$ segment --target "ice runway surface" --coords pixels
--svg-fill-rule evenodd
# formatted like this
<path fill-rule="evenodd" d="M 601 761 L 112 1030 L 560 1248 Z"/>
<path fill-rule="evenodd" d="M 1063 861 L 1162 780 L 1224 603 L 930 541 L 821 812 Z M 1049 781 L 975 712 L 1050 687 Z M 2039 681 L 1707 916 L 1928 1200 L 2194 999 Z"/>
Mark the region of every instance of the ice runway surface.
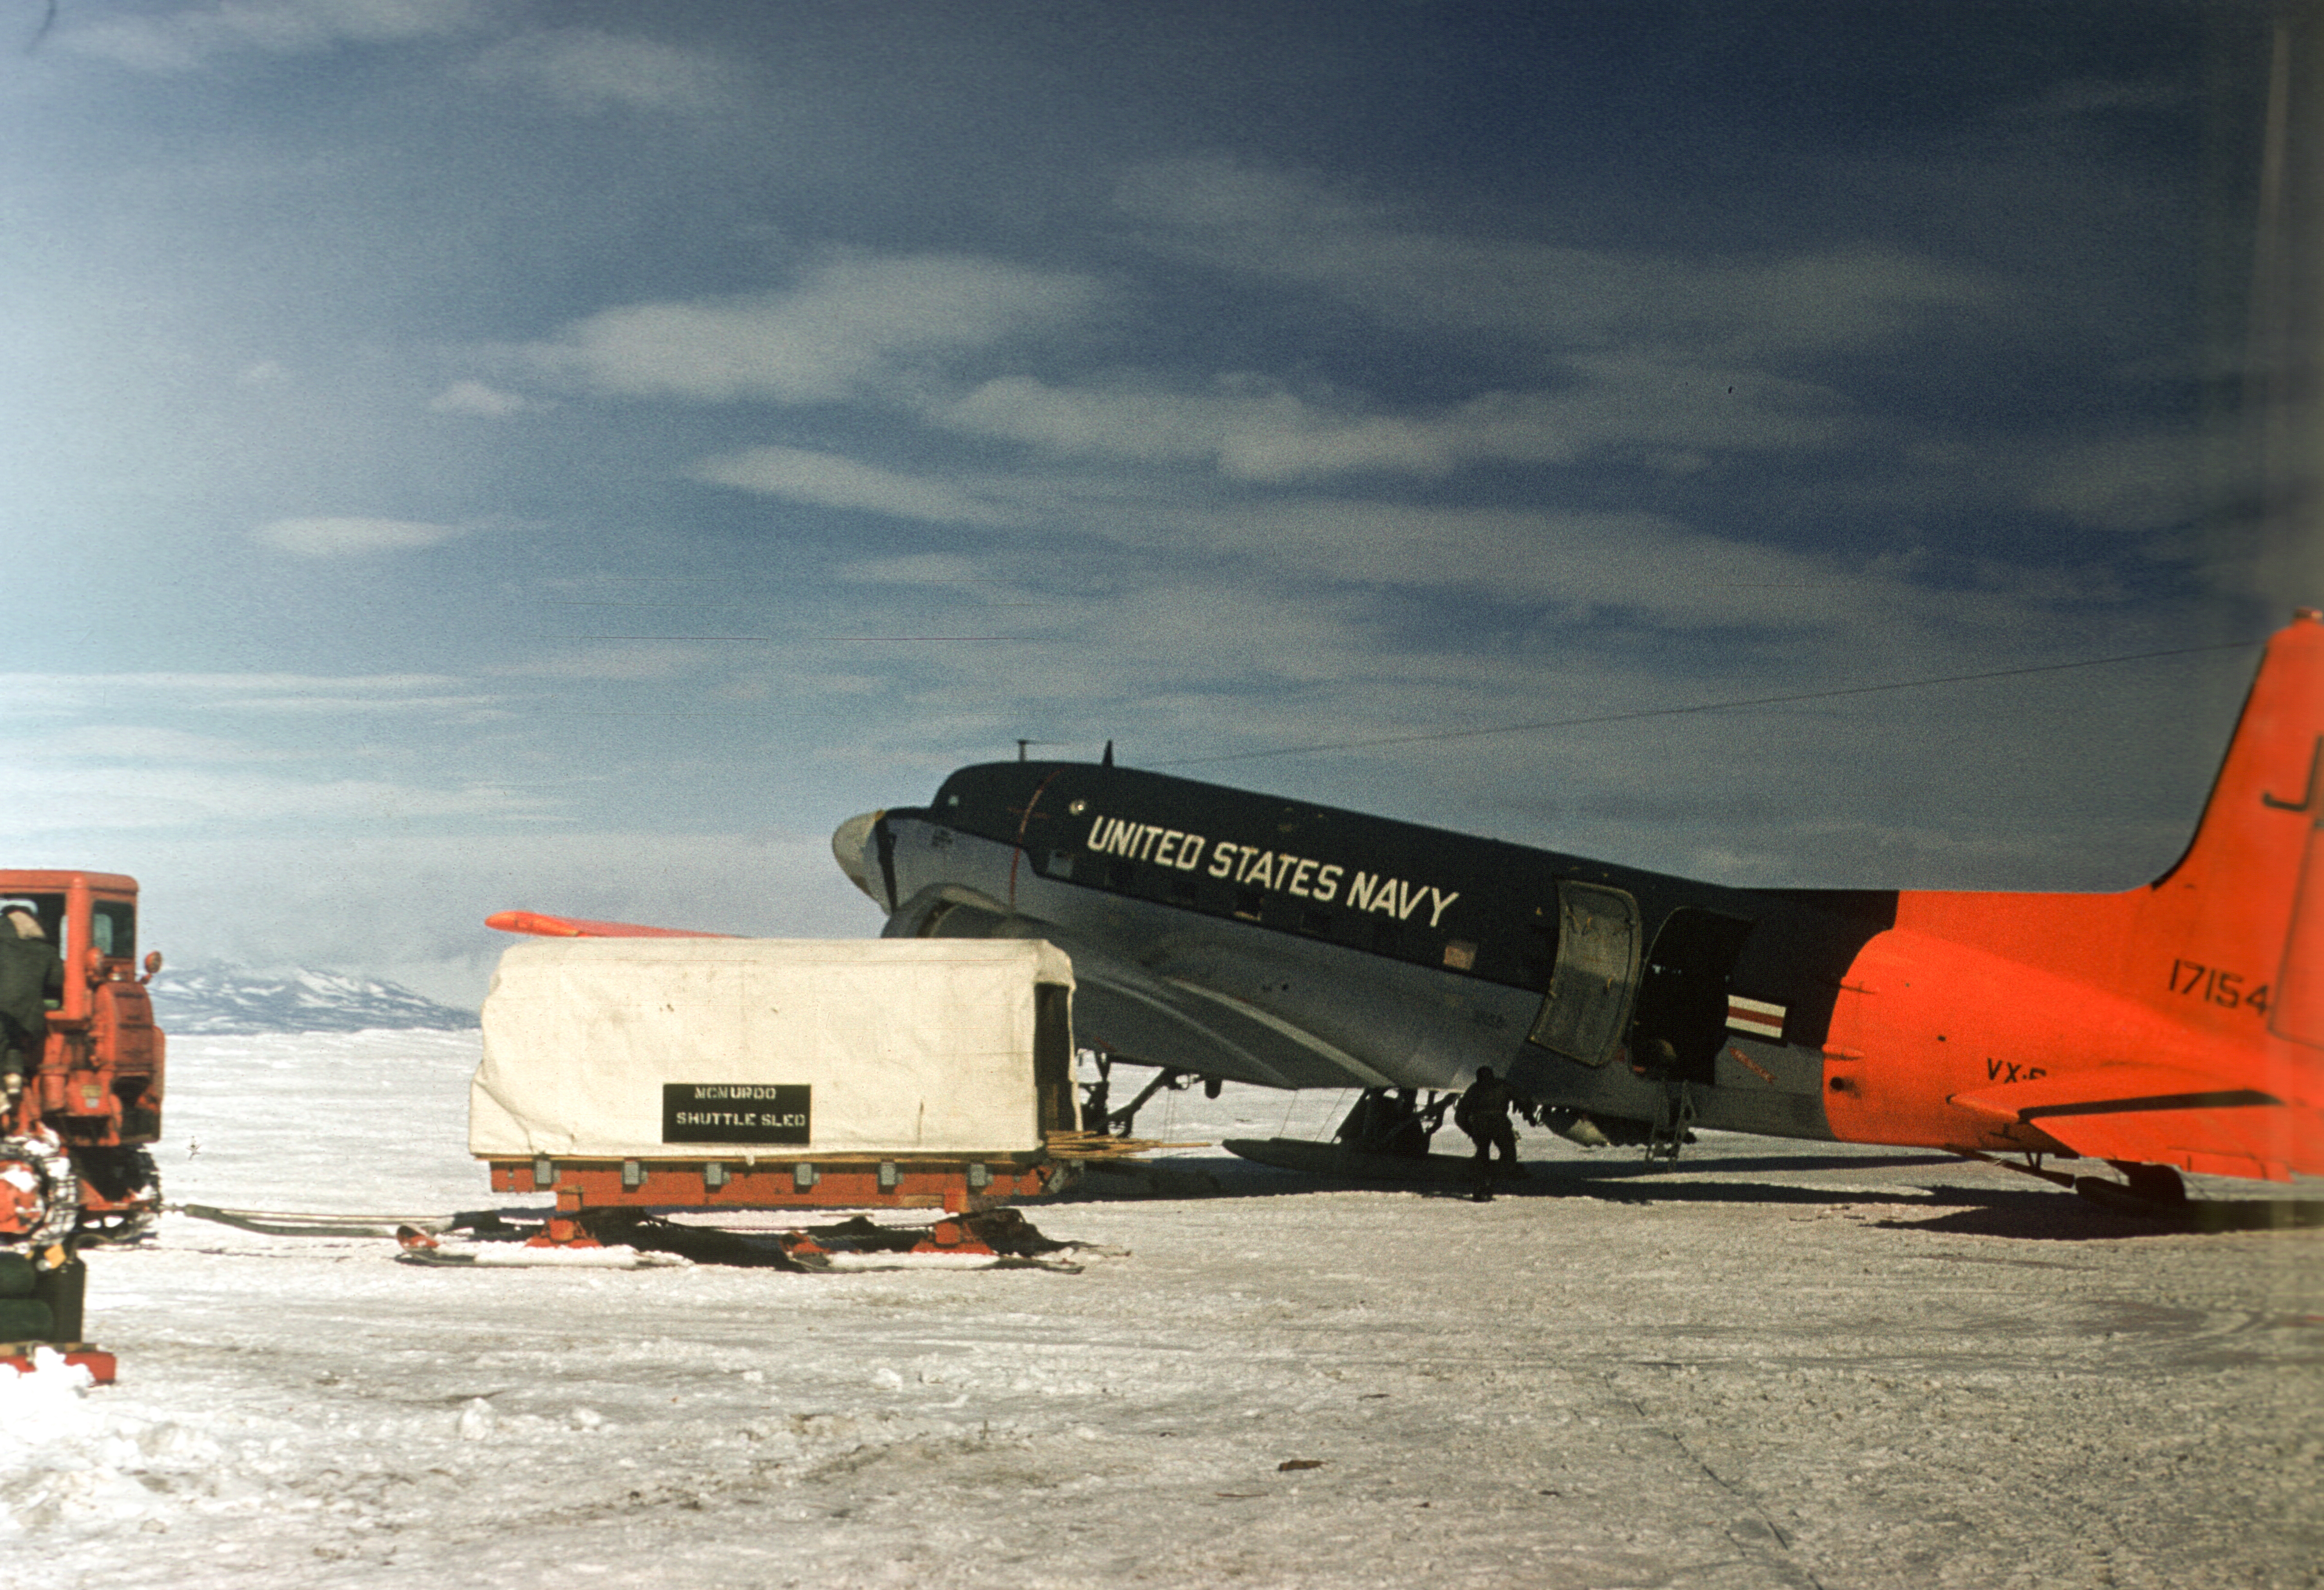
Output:
<path fill-rule="evenodd" d="M 171 1216 L 153 1246 L 91 1256 L 89 1332 L 121 1356 L 121 1383 L 83 1394 L 0 1386 L 0 1586 L 661 1585 L 696 1586 L 868 1585 L 2278 1586 L 2317 1584 L 2324 1545 L 2324 1229 L 2169 1234 L 2003 1171 L 1910 1152 L 1835 1150 L 1710 1134 L 1673 1171 L 1524 1131 L 1537 1188 L 1479 1207 L 1453 1195 L 1336 1190 L 1193 1148 L 1165 1162 L 1218 1181 L 1204 1197 L 1045 1205 L 1031 1214 L 1048 1235 L 1130 1250 L 1075 1274 L 944 1270 L 824 1275 L 727 1270 L 411 1269 L 385 1240 L 264 1236 Z M 446 1213 L 495 1204 L 464 1143 L 475 1035 L 407 1033 L 176 1041 L 162 1172 L 172 1200 L 314 1211 Z M 1326 1133 L 1335 1100 L 1234 1089 L 1156 1099 L 1140 1134 L 1198 1139 Z M 2284 1190 L 2205 1181 L 2197 1196 L 2275 1197 Z"/>

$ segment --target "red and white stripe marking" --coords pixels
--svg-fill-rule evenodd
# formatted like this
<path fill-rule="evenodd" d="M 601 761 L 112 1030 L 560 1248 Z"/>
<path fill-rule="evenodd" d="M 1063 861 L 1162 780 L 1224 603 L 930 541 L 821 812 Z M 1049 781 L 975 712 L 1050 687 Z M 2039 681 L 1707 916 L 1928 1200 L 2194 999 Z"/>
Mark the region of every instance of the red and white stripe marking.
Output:
<path fill-rule="evenodd" d="M 1778 1041 L 1782 1041 L 1787 1006 L 1730 995 L 1726 1025 L 1729 1030 Z"/>

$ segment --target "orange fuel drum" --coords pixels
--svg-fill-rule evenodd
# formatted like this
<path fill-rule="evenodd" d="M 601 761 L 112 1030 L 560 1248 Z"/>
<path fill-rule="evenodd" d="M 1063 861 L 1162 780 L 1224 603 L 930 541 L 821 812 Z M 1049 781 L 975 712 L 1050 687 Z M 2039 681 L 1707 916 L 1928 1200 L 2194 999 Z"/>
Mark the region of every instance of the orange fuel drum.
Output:
<path fill-rule="evenodd" d="M 2271 639 L 2193 841 L 2183 858 L 2155 883 L 2112 895 L 1902 892 L 1894 927 L 1868 942 L 1846 973 L 1826 1045 L 1826 1117 L 1840 1139 L 1969 1150 L 2049 1152 L 2270 1180 L 2324 1172 L 2324 613 L 2303 609 Z"/>

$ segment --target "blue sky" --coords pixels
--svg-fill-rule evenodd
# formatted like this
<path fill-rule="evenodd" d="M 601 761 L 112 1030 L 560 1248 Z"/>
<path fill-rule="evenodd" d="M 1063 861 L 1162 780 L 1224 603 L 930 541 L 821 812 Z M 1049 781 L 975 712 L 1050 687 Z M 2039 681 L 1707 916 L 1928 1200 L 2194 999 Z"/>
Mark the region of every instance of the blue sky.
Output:
<path fill-rule="evenodd" d="M 2256 525 L 2236 415 L 2265 53 L 2255 11 L 2176 5 L 657 5 L 399 0 L 65 5 L 0 13 L 23 41 L 0 67 L 0 469 L 12 619 L 0 630 L 0 820 L 14 862 L 133 871 L 148 887 L 147 939 L 173 957 L 364 970 L 473 1003 L 501 943 L 478 919 L 510 905 L 773 933 L 867 933 L 877 920 L 828 861 L 827 832 L 856 811 L 926 800 L 945 770 L 1033 740 L 1319 800 L 1738 883 L 2117 887 L 2151 877 L 2183 843 L 2255 657 L 2248 649 L 1724 712 L 1285 756 L 1255 753 L 2252 641 L 2319 591 L 2313 560 Z"/>

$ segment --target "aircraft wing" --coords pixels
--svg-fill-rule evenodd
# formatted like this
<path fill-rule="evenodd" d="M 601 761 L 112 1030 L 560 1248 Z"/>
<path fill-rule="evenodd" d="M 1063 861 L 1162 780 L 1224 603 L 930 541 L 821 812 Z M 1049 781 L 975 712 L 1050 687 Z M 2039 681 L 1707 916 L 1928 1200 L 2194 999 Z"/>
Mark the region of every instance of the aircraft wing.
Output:
<path fill-rule="evenodd" d="M 484 919 L 486 926 L 508 933 L 555 937 L 640 937 L 716 938 L 738 936 L 701 931 L 564 917 L 514 909 L 495 914 Z"/>
<path fill-rule="evenodd" d="M 1103 943 L 1045 923 L 1037 930 L 1072 958 L 1075 974 L 1074 1024 L 1076 1034 L 1093 1039 L 1132 1062 L 1276 1088 L 1366 1088 L 1390 1084 L 1396 1080 L 1329 1039 L 1259 1006 L 1208 987 L 1197 975 L 1176 976 L 1169 962 L 1152 968 L 1111 952 Z"/>
<path fill-rule="evenodd" d="M 2111 1161 L 2173 1164 L 2203 1173 L 2287 1180 L 2290 1172 L 2324 1174 L 2324 1111 L 2282 1098 L 2259 1088 L 2226 1086 L 2220 1078 L 2178 1067 L 2125 1062 L 2010 1084 L 1953 1097 L 1951 1103 L 2004 1122 L 2030 1126 L 2083 1156 Z"/>
<path fill-rule="evenodd" d="M 1102 966 L 1087 970 L 1076 960 L 1075 1027 L 1139 1062 L 1177 1068 L 1277 1088 L 1370 1087 L 1388 1085 L 1392 1079 L 1320 1036 L 1248 1003 L 1184 979 L 1122 976 L 1120 969 Z"/>

